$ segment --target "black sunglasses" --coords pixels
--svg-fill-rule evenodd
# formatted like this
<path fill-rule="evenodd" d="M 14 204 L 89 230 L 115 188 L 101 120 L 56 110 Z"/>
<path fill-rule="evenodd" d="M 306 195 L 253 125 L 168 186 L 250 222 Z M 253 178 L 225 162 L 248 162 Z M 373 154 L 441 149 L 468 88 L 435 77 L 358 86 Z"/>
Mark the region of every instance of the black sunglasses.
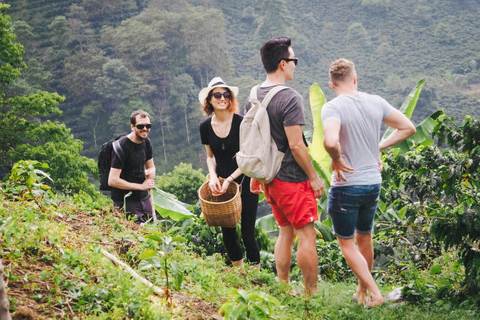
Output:
<path fill-rule="evenodd" d="M 285 61 L 288 62 L 293 61 L 296 66 L 298 62 L 298 58 L 290 58 L 292 59 L 288 58 L 290 59 L 283 59 L 278 62 L 279 64 L 281 61 Z"/>
<path fill-rule="evenodd" d="M 223 93 L 217 92 L 213 93 L 212 95 L 215 99 L 220 100 L 222 96 L 226 99 L 230 99 L 232 95 L 230 92 L 225 92 Z"/>
<path fill-rule="evenodd" d="M 147 129 L 151 129 L 152 125 L 150 124 L 140 124 L 135 126 L 136 128 L 141 130 L 145 128 L 146 127 Z"/>

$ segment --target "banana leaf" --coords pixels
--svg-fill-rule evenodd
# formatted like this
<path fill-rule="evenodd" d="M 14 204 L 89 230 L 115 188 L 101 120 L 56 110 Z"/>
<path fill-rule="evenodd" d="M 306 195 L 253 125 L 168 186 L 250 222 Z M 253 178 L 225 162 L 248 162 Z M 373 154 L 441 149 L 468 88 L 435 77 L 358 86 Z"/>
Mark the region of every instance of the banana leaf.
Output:
<path fill-rule="evenodd" d="M 425 80 L 424 79 L 420 79 L 404 101 L 400 109 L 398 110 L 403 113 L 404 113 L 407 118 L 410 119 L 416 106 L 419 96 L 424 84 L 425 84 Z M 388 137 L 395 129 L 391 128 L 388 128 L 384 134 L 382 138 L 382 141 L 388 138 Z"/>
<path fill-rule="evenodd" d="M 194 214 L 190 210 L 193 206 L 184 203 L 178 200 L 175 196 L 164 191 L 158 188 L 152 188 L 155 210 L 164 218 L 169 218 L 175 221 L 179 221 L 185 219 L 194 217 Z"/>
<path fill-rule="evenodd" d="M 430 139 L 430 137 L 436 124 L 436 120 L 442 115 L 444 114 L 444 110 L 440 110 L 435 112 L 428 117 L 419 124 L 416 128 L 416 133 L 404 141 L 403 141 L 392 147 L 393 148 L 398 148 L 404 152 L 408 151 L 414 146 L 422 145 L 427 146 L 433 145 L 434 141 Z"/>
<path fill-rule="evenodd" d="M 328 178 L 329 182 L 332 171 L 331 170 L 331 160 L 329 155 L 326 151 L 323 145 L 323 127 L 321 119 L 321 112 L 322 108 L 326 101 L 324 94 L 317 83 L 315 83 L 310 87 L 309 96 L 310 104 L 312 112 L 313 119 L 314 131 L 312 138 L 312 143 L 309 147 L 309 151 L 311 156 L 319 165 L 323 170 Z"/>
<path fill-rule="evenodd" d="M 268 215 L 264 216 L 256 220 L 256 226 L 260 227 L 262 231 L 266 232 L 267 233 L 271 232 L 278 231 L 278 225 L 272 213 Z"/>

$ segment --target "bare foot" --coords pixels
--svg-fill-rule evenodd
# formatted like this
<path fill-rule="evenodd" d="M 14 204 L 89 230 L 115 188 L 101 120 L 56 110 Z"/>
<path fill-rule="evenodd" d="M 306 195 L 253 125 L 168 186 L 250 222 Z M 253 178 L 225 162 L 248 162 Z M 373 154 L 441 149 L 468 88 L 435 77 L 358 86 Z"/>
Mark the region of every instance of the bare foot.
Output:
<path fill-rule="evenodd" d="M 362 305 L 366 305 L 368 301 L 367 291 L 364 287 L 359 285 L 357 288 L 357 290 L 353 297 L 353 298 L 357 300 L 358 303 Z"/>
<path fill-rule="evenodd" d="M 384 300 L 382 296 L 380 294 L 379 296 L 371 297 L 368 301 L 366 305 L 366 307 L 375 307 L 380 305 L 384 303 Z"/>

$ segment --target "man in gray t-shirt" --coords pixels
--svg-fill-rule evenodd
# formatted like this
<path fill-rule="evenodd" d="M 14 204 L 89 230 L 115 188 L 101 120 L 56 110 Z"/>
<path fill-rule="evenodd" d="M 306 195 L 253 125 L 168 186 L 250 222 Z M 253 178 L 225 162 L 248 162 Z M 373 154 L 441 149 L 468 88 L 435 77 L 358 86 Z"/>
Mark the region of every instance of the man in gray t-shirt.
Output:
<path fill-rule="evenodd" d="M 316 236 L 316 231 L 313 224 L 318 218 L 316 198 L 322 197 L 324 190 L 323 182 L 319 178 L 311 162 L 303 136 L 302 127 L 305 123 L 302 98 L 294 89 L 285 89 L 276 94 L 267 107 L 270 123 L 271 134 L 279 150 L 285 153 L 279 173 L 272 182 L 264 186 L 265 195 L 272 208 L 273 214 L 280 227 L 279 236 L 274 250 L 278 279 L 288 284 L 293 245 L 296 236 L 298 236 L 297 261 L 305 283 L 305 291 L 308 296 L 317 293 L 318 267 L 318 262 L 315 244 Z M 271 89 L 278 85 L 284 85 L 286 81 L 291 80 L 298 60 L 295 56 L 289 38 L 277 38 L 267 41 L 261 48 L 261 54 L 262 62 L 267 73 L 266 79 L 258 88 L 257 96 L 261 101 Z"/>
<path fill-rule="evenodd" d="M 399 143 L 415 133 L 415 127 L 405 116 L 380 97 L 357 91 L 357 78 L 353 62 L 345 59 L 339 59 L 331 64 L 329 72 L 330 76 L 330 86 L 335 92 L 337 97 L 322 107 L 322 118 L 324 133 L 324 145 L 332 160 L 333 173 L 328 202 L 328 213 L 332 219 L 334 231 L 346 260 L 358 278 L 357 292 L 354 296 L 360 304 L 374 306 L 382 304 L 384 300 L 371 274 L 373 259 L 372 228 L 380 191 L 381 182 L 379 152 L 384 149 Z M 386 140 L 380 143 L 380 130 L 382 123 L 396 129 Z"/>

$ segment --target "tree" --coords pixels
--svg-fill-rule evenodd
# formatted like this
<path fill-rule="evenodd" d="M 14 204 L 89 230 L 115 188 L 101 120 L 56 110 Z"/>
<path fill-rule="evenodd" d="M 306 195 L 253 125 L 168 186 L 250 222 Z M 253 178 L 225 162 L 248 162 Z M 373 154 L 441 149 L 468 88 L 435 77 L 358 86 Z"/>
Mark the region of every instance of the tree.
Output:
<path fill-rule="evenodd" d="M 292 28 L 294 24 L 294 19 L 289 10 L 285 0 L 266 0 L 262 2 L 263 15 L 260 19 L 260 24 L 255 32 L 256 38 L 258 39 L 257 43 L 263 43 L 269 39 L 284 35 L 288 35 L 292 38 Z"/>
<path fill-rule="evenodd" d="M 46 116 L 53 118 L 62 113 L 57 105 L 65 99 L 56 93 L 51 93 L 39 90 L 32 94 L 24 95 L 16 95 L 9 91 L 8 85 L 20 77 L 22 69 L 27 68 L 21 57 L 24 48 L 18 43 L 14 43 L 16 38 L 10 23 L 10 17 L 5 13 L 9 6 L 0 3 L 0 41 L 1 45 L 0 53 L 0 175 L 5 175 L 12 167 L 14 162 L 28 159 L 41 161 L 47 163 L 52 169 L 51 177 L 53 178 L 55 188 L 62 191 L 77 192 L 84 189 L 91 194 L 95 193 L 93 187 L 89 182 L 87 175 L 96 173 L 95 161 L 78 155 L 82 148 L 82 142 L 73 138 L 68 129 L 64 125 L 57 122 L 42 120 Z"/>
<path fill-rule="evenodd" d="M 189 119 L 199 120 L 199 110 L 196 95 L 199 90 L 195 85 L 191 76 L 187 74 L 181 74 L 173 79 L 172 84 L 169 100 L 170 104 L 183 111 L 183 115 L 185 122 L 185 130 L 187 138 L 187 142 L 190 143 L 189 125 L 190 127 Z"/>
<path fill-rule="evenodd" d="M 437 42 L 441 44 L 451 44 L 454 40 L 455 39 L 453 34 L 449 25 L 444 23 L 439 23 L 436 28 L 434 32 L 434 36 Z"/>
<path fill-rule="evenodd" d="M 366 29 L 361 23 L 355 22 L 349 26 L 347 35 L 347 39 L 355 44 L 357 44 L 361 46 L 369 45 L 370 43 L 370 37 L 367 30 Z"/>

